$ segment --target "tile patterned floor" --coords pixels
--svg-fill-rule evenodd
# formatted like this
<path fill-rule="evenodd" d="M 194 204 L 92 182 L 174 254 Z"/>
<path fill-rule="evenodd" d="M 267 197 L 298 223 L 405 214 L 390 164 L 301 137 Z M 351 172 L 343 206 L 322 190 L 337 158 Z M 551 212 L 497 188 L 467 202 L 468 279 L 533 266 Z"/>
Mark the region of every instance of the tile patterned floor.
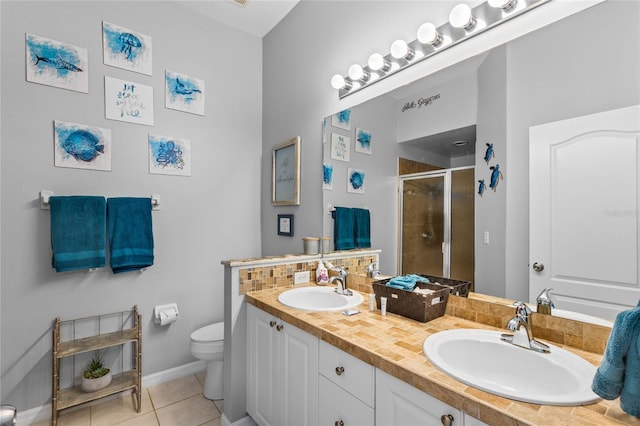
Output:
<path fill-rule="evenodd" d="M 140 414 L 135 411 L 132 394 L 127 394 L 96 404 L 62 413 L 58 420 L 58 426 L 201 426 L 220 426 L 221 422 L 222 401 L 213 402 L 203 397 L 204 371 L 169 382 L 143 389 L 142 400 L 142 408 Z M 50 425 L 50 420 L 33 423 L 33 426 L 45 426 Z"/>

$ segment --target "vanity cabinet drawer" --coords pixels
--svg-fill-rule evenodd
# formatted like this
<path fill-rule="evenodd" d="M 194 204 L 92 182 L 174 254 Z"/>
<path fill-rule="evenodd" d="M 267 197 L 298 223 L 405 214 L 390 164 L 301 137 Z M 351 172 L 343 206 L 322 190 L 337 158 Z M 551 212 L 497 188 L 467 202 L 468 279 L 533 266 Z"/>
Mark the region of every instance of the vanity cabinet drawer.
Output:
<path fill-rule="evenodd" d="M 374 409 L 364 403 L 345 390 L 335 384 L 323 376 L 319 374 L 319 397 L 318 424 L 328 426 L 338 425 L 345 426 L 362 426 L 369 425 L 373 426 L 375 420 Z"/>
<path fill-rule="evenodd" d="M 323 341 L 320 341 L 319 354 L 319 373 L 331 381 L 344 389 L 371 407 L 374 407 L 375 397 L 375 368 L 372 366 L 337 348 Z"/>

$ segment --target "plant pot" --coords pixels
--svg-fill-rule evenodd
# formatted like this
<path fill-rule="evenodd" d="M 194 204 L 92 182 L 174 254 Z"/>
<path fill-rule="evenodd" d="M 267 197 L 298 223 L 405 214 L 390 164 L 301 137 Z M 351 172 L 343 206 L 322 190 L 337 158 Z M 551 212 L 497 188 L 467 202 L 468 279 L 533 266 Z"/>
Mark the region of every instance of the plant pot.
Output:
<path fill-rule="evenodd" d="M 81 389 L 85 392 L 93 392 L 101 389 L 107 386 L 111 383 L 112 379 L 112 374 L 110 371 L 105 375 L 98 378 L 91 378 L 89 379 L 82 377 Z"/>

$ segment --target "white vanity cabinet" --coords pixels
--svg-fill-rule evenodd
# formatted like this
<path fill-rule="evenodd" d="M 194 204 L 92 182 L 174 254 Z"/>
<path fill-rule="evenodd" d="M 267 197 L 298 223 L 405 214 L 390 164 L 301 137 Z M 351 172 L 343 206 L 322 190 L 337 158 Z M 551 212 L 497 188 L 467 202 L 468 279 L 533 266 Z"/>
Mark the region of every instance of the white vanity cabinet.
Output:
<path fill-rule="evenodd" d="M 253 419 L 261 426 L 318 425 L 318 339 L 310 334 L 267 313 L 249 304 L 247 308 L 247 369 L 247 410 Z"/>
<path fill-rule="evenodd" d="M 382 371 L 376 368 L 376 424 L 390 426 L 425 425 L 447 425 L 460 426 L 464 425 L 464 419 L 463 412 Z M 442 416 L 452 416 L 447 419 Z"/>
<path fill-rule="evenodd" d="M 375 417 L 375 368 L 345 352 L 323 341 L 320 341 L 319 354 L 319 425 L 351 426 L 374 425 Z"/>

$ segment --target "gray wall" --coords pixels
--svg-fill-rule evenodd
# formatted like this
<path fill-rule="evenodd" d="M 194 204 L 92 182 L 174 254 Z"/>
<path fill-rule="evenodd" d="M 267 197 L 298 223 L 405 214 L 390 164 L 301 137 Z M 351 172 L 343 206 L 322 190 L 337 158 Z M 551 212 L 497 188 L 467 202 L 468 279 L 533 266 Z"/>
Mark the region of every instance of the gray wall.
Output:
<path fill-rule="evenodd" d="M 171 2 L 0 2 L 1 6 L 1 103 L 2 141 L 1 270 L 2 402 L 11 403 L 23 410 L 49 403 L 51 394 L 51 328 L 54 317 L 69 318 L 129 309 L 137 303 L 143 316 L 143 375 L 147 375 L 195 361 L 189 352 L 189 334 L 198 327 L 223 319 L 223 259 L 260 256 L 260 187 L 262 108 L 262 40 L 203 18 Z M 149 196 L 153 193 L 161 195 L 161 210 L 153 213 L 156 264 L 145 272 L 114 275 L 109 271 L 56 273 L 51 267 L 49 212 L 39 209 L 38 193 L 45 188 L 59 195 Z M 25 82 L 25 36 L 27 32 L 89 49 L 89 95 Z M 53 167 L 53 119 L 112 128 L 113 154 L 111 173 Z M 146 76 L 102 64 L 102 19 L 152 36 L 153 40 L 153 76 Z M 149 127 L 104 119 L 104 75 L 154 86 L 155 127 Z M 148 174 L 147 139 L 149 133 L 191 139 L 193 158 L 191 178 Z M 207 92 L 205 117 L 164 109 L 164 72 L 166 68 L 205 80 Z M 176 301 L 181 314 L 177 322 L 162 329 L 152 323 L 152 306 Z"/>

